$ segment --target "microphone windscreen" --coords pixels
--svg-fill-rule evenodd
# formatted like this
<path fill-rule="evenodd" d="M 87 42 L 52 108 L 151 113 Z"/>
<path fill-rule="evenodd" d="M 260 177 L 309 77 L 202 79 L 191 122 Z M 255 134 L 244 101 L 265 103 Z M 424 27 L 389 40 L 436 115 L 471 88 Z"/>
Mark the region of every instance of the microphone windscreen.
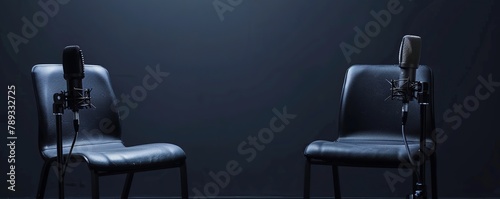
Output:
<path fill-rule="evenodd" d="M 78 45 L 72 45 L 64 48 L 63 53 L 63 65 L 64 77 L 65 79 L 72 78 L 84 78 L 84 68 L 83 70 L 84 64 L 83 53 Z"/>
<path fill-rule="evenodd" d="M 399 59 L 400 67 L 405 68 L 407 67 L 412 68 L 418 68 L 420 59 L 421 47 L 421 39 L 419 36 L 411 35 L 405 35 L 402 40 L 399 53 Z"/>

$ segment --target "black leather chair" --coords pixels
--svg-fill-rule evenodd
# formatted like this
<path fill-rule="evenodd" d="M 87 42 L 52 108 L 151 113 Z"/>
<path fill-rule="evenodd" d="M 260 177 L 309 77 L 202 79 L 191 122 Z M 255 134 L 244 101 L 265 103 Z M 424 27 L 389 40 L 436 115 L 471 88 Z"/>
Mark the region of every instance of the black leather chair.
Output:
<path fill-rule="evenodd" d="M 121 140 L 121 131 L 119 114 L 113 108 L 117 100 L 112 89 L 108 72 L 105 68 L 97 65 L 85 65 L 85 77 L 83 81 L 84 88 L 92 88 L 91 97 L 96 109 L 80 110 L 80 131 L 72 155 L 73 162 L 80 160 L 87 163 L 91 173 L 92 193 L 92 198 L 99 198 L 99 176 L 118 174 L 127 174 L 121 198 L 128 198 L 132 180 L 135 172 L 172 168 L 180 168 L 181 189 L 182 199 L 188 199 L 188 194 L 186 165 L 185 161 L 186 156 L 183 150 L 176 145 L 165 143 L 148 144 L 126 147 Z M 42 169 L 38 189 L 37 198 L 43 198 L 45 191 L 49 170 L 52 164 L 57 161 L 56 146 L 56 131 L 55 118 L 53 114 L 53 94 L 61 91 L 66 90 L 66 82 L 63 77 L 63 69 L 61 64 L 42 64 L 32 67 L 32 77 L 38 110 L 39 130 L 39 150 L 45 162 Z M 67 157 L 73 138 L 74 132 L 72 124 L 73 115 L 69 110 L 63 116 L 62 128 L 63 132 L 63 154 Z M 145 127 L 144 132 L 136 132 L 147 136 L 149 130 Z"/>
<path fill-rule="evenodd" d="M 304 188 L 304 198 L 310 198 L 310 174 L 311 164 L 331 165 L 333 173 L 335 198 L 340 199 L 341 195 L 338 170 L 338 166 L 396 168 L 400 167 L 405 168 L 404 164 L 408 165 L 409 159 L 402 137 L 401 128 L 401 101 L 386 99 L 390 94 L 390 84 L 385 80 L 398 79 L 400 68 L 394 65 L 354 65 L 347 70 L 341 95 L 338 138 L 333 141 L 318 140 L 311 143 L 306 147 L 304 154 L 306 158 Z M 431 69 L 426 66 L 420 66 L 417 72 L 416 80 L 430 83 L 431 103 L 427 106 L 426 129 L 426 158 L 430 159 L 431 171 L 432 198 L 437 198 L 437 190 L 435 140 L 432 134 L 435 127 L 433 104 L 433 90 L 432 86 L 433 80 Z M 418 159 L 419 137 L 421 133 L 419 104 L 415 101 L 411 101 L 409 109 L 409 115 L 406 130 L 410 151 L 414 160 Z M 413 182 L 415 182 L 416 169 L 413 167 Z M 413 190 L 417 189 L 414 185 Z"/>

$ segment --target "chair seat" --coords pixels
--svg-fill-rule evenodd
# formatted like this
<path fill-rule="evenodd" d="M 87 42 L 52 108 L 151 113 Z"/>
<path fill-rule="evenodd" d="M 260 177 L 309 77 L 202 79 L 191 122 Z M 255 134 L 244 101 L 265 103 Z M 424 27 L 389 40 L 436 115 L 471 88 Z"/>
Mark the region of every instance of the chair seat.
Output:
<path fill-rule="evenodd" d="M 307 146 L 304 152 L 305 156 L 312 160 L 316 160 L 328 162 L 332 162 L 336 165 L 343 166 L 355 166 L 384 167 L 398 167 L 403 162 L 409 162 L 409 160 L 404 142 L 400 141 L 376 140 L 350 139 L 345 140 L 339 139 L 340 140 L 332 141 L 318 140 L 311 143 Z M 416 161 L 419 147 L 419 143 L 415 141 L 409 141 L 408 143 L 412 156 Z M 426 144 L 427 149 L 434 150 L 432 141 L 428 141 Z"/>
<path fill-rule="evenodd" d="M 155 143 L 126 147 L 121 143 L 110 143 L 106 144 L 92 145 L 75 146 L 73 150 L 72 156 L 83 158 L 88 164 L 90 168 L 102 171 L 117 171 L 139 170 L 157 167 L 159 168 L 173 166 L 177 166 L 185 160 L 186 156 L 183 150 L 179 147 L 177 145 L 165 143 Z M 57 158 L 56 149 L 49 149 L 43 151 L 44 156 L 50 158 Z M 64 147 L 64 153 L 66 156 L 69 151 L 69 147 Z"/>

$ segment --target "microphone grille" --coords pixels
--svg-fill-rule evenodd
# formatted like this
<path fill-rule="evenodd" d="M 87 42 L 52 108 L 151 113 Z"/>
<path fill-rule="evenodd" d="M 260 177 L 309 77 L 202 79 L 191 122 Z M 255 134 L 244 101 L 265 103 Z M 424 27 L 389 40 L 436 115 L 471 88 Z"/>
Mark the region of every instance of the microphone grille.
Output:
<path fill-rule="evenodd" d="M 419 36 L 411 35 L 405 35 L 402 40 L 399 53 L 399 62 L 402 68 L 403 67 L 411 67 L 418 68 L 420 59 L 421 47 L 421 39 Z"/>
<path fill-rule="evenodd" d="M 76 77 L 84 77 L 84 60 L 82 51 L 78 45 L 69 45 L 71 46 L 66 46 L 63 51 L 63 67 L 65 78 L 67 78 L 67 76 Z"/>

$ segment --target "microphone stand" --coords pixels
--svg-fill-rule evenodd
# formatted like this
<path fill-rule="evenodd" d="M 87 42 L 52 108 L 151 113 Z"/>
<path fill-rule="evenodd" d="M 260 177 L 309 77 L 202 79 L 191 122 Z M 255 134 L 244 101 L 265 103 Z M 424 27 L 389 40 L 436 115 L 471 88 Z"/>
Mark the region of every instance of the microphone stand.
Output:
<path fill-rule="evenodd" d="M 67 92 L 63 91 L 53 94 L 53 113 L 56 119 L 56 131 L 57 137 L 56 139 L 57 161 L 58 179 L 59 199 L 64 199 L 64 172 L 63 168 L 65 164 L 64 163 L 63 153 L 62 130 L 62 116 L 64 112 L 64 109 L 69 108 L 67 105 L 68 100 L 67 97 Z M 82 97 L 78 99 L 81 102 L 79 108 L 81 109 L 86 108 L 93 107 L 90 101 L 91 97 L 90 96 L 90 89 L 85 89 Z M 70 157 L 67 157 L 66 160 L 67 162 Z"/>
<path fill-rule="evenodd" d="M 427 124 L 426 126 L 427 112 L 428 106 L 430 102 L 430 98 L 429 83 L 425 82 L 416 81 L 414 82 L 407 82 L 408 90 L 410 90 L 412 94 L 411 97 L 410 101 L 415 98 L 416 98 L 418 102 L 420 106 L 420 121 L 421 131 L 419 141 L 419 154 L 421 155 L 425 155 L 426 139 L 427 139 L 426 132 Z M 427 189 L 425 183 L 425 171 L 426 157 L 420 156 L 419 157 L 417 165 L 413 165 L 418 172 L 418 174 L 414 192 L 407 197 L 410 199 L 427 199 Z M 397 88 L 396 81 L 392 79 L 391 84 L 391 98 L 405 101 L 405 92 Z M 418 93 L 416 97 L 412 93 Z"/>
<path fill-rule="evenodd" d="M 427 136 L 426 138 L 427 120 L 427 112 L 428 106 L 430 102 L 429 83 L 427 82 L 417 82 L 417 99 L 420 106 L 420 118 L 421 130 L 419 148 L 420 157 L 418 161 L 417 168 L 419 172 L 417 173 L 419 174 L 418 179 L 416 183 L 416 191 L 408 198 L 427 199 L 427 189 L 425 183 L 425 171 L 426 161 L 425 152 L 426 142 Z"/>
<path fill-rule="evenodd" d="M 56 142 L 57 150 L 57 163 L 58 177 L 59 199 L 64 199 L 64 184 L 63 165 L 64 167 L 62 148 L 62 115 L 66 106 L 66 94 L 63 90 L 59 93 L 55 93 L 53 96 L 54 103 L 53 104 L 53 115 L 54 113 L 56 119 L 57 143 Z"/>

